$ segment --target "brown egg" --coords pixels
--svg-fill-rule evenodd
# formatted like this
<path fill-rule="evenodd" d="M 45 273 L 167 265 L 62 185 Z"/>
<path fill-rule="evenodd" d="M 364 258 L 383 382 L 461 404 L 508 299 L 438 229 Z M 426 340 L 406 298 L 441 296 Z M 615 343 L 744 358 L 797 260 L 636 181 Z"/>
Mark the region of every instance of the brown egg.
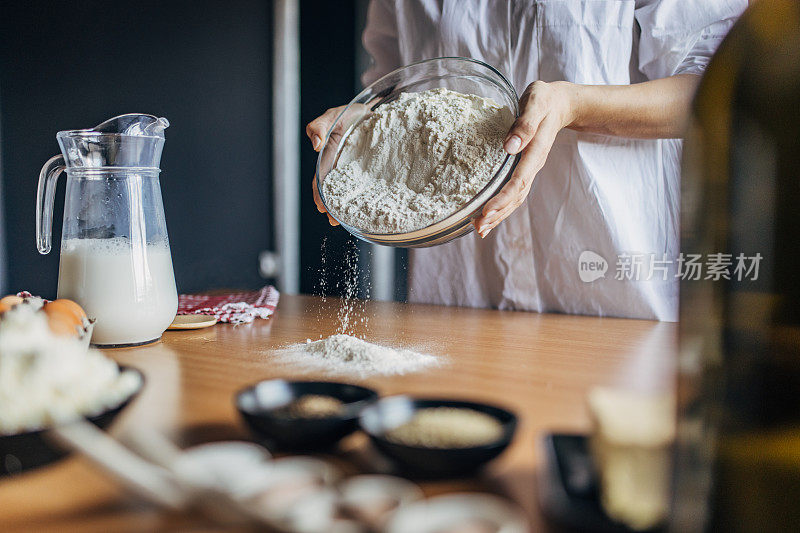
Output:
<path fill-rule="evenodd" d="M 12 308 L 16 305 L 24 301 L 24 299 L 15 295 L 8 295 L 0 299 L 0 315 L 1 315 Z"/>
<path fill-rule="evenodd" d="M 61 301 L 58 300 L 48 303 L 43 307 L 43 311 L 47 316 L 50 329 L 55 333 L 61 335 L 79 335 L 82 324 L 81 318 L 75 314 L 70 307 L 58 303 Z"/>
<path fill-rule="evenodd" d="M 58 299 L 53 301 L 46 304 L 45 307 L 52 306 L 71 312 L 74 316 L 80 319 L 86 318 L 87 316 L 85 312 L 81 306 L 77 303 L 71 300 L 67 299 Z"/>
<path fill-rule="evenodd" d="M 48 316 L 48 324 L 52 332 L 57 335 L 66 336 L 79 336 L 79 329 L 72 316 L 64 313 L 50 313 Z"/>
<path fill-rule="evenodd" d="M 15 295 L 8 295 L 0 299 L 0 304 L 8 307 L 9 308 L 13 306 L 23 302 L 24 300 L 23 298 Z"/>

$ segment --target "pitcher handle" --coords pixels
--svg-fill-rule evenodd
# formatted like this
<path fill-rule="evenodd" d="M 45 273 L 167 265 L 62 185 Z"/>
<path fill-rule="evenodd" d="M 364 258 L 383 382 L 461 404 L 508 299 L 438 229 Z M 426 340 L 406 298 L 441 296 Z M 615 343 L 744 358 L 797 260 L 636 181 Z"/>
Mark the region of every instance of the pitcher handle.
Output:
<path fill-rule="evenodd" d="M 49 159 L 41 169 L 37 189 L 36 222 L 37 246 L 40 254 L 47 254 L 51 251 L 52 239 L 52 222 L 57 180 L 60 175 L 66 168 L 63 156 L 59 154 Z"/>

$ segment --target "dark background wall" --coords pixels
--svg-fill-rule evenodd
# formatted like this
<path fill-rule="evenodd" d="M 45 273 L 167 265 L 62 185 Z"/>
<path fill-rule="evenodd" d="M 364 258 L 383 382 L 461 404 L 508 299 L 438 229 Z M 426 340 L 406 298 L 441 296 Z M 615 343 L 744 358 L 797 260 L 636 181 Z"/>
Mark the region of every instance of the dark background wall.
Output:
<path fill-rule="evenodd" d="M 360 40 L 358 3 L 353 1 L 305 0 L 300 3 L 301 11 L 300 25 L 301 41 L 301 122 L 303 127 L 330 107 L 347 104 L 360 89 L 357 82 L 358 74 L 356 70 L 356 48 Z M 329 294 L 339 294 L 344 272 L 345 254 L 348 249 L 356 245 L 356 239 L 340 227 L 333 228 L 328 224 L 327 217 L 317 212 L 313 199 L 311 183 L 314 176 L 317 157 L 303 131 L 301 135 L 301 238 L 301 292 L 314 293 L 319 291 L 323 255 L 321 242 L 325 241 L 324 259 L 326 264 L 325 273 L 325 291 Z"/>
<path fill-rule="evenodd" d="M 36 182 L 41 165 L 58 150 L 54 135 L 59 130 L 89 127 L 120 113 L 141 112 L 165 116 L 170 120 L 162 163 L 161 182 L 178 288 L 184 292 L 216 287 L 257 287 L 264 283 L 258 272 L 258 253 L 272 246 L 270 152 L 271 3 L 257 0 L 215 1 L 144 1 L 110 2 L 92 0 L 60 2 L 39 1 L 3 3 L 0 15 L 0 97 L 3 185 L 2 197 L 6 219 L 8 290 L 26 289 L 47 296 L 55 296 L 64 186 L 58 186 L 53 253 L 41 257 L 34 246 Z"/>
<path fill-rule="evenodd" d="M 165 116 L 170 120 L 162 162 L 161 182 L 178 289 L 184 293 L 219 287 L 255 288 L 267 282 L 258 273 L 258 252 L 272 248 L 271 113 L 272 2 L 255 0 L 212 1 L 208 0 L 132 1 L 105 2 L 96 0 L 54 2 L 38 0 L 0 5 L 0 170 L 0 216 L 5 215 L 7 291 L 28 290 L 52 298 L 56 290 L 64 185 L 59 183 L 54 220 L 53 250 L 49 256 L 40 256 L 35 247 L 35 195 L 38 172 L 44 162 L 59 151 L 54 136 L 59 130 L 89 127 L 121 113 L 139 112 Z M 329 107 L 347 103 L 360 88 L 355 60 L 366 1 L 301 0 L 300 4 L 301 68 L 301 122 L 303 126 Z M 316 292 L 320 283 L 321 243 L 327 238 L 327 293 L 337 294 L 345 250 L 355 242 L 342 228 L 331 228 L 314 207 L 310 188 L 317 157 L 302 131 L 278 133 L 301 136 L 301 292 Z"/>

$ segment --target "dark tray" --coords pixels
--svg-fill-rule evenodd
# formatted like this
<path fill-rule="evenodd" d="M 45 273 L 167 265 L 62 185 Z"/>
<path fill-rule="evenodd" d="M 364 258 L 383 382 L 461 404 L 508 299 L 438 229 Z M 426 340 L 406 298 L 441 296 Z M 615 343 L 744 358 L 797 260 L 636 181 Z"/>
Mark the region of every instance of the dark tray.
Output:
<path fill-rule="evenodd" d="M 560 525 L 574 530 L 597 533 L 637 533 L 630 528 L 614 521 L 606 515 L 599 501 L 598 480 L 589 449 L 588 439 L 585 435 L 565 434 L 546 434 L 543 439 L 543 446 L 545 453 L 545 463 L 539 479 L 539 499 L 542 510 L 547 517 Z M 641 533 L 663 533 L 663 528 L 654 528 Z"/>

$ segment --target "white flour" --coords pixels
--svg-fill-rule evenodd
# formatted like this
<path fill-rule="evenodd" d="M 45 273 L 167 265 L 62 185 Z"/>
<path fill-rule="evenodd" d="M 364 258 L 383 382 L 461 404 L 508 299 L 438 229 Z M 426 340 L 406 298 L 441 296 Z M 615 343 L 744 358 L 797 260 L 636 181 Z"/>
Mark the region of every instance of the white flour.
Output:
<path fill-rule="evenodd" d="M 363 330 L 368 327 L 368 316 L 366 312 L 366 300 L 358 299 L 359 281 L 359 275 L 362 271 L 359 266 L 359 251 L 357 245 L 350 240 L 346 248 L 342 272 L 343 278 L 339 284 L 342 298 L 337 316 L 339 326 L 336 333 L 341 334 L 355 334 L 355 328 L 359 327 Z M 367 285 L 367 299 L 369 289 Z"/>
<path fill-rule="evenodd" d="M 451 215 L 476 195 L 488 182 L 504 161 L 506 154 L 501 146 L 514 118 L 512 111 L 490 99 L 440 88 L 417 93 L 401 93 L 395 101 L 380 106 L 349 135 L 335 168 L 330 171 L 323 183 L 323 193 L 331 210 L 348 224 L 373 233 L 399 233 L 424 228 Z"/>
<path fill-rule="evenodd" d="M 305 343 L 288 346 L 277 353 L 280 359 L 312 371 L 321 371 L 328 374 L 367 377 L 373 375 L 392 375 L 409 373 L 440 364 L 440 359 L 432 355 L 422 354 L 406 349 L 399 349 L 373 344 L 353 336 L 344 334 L 337 334 L 314 342 L 309 339 Z"/>

